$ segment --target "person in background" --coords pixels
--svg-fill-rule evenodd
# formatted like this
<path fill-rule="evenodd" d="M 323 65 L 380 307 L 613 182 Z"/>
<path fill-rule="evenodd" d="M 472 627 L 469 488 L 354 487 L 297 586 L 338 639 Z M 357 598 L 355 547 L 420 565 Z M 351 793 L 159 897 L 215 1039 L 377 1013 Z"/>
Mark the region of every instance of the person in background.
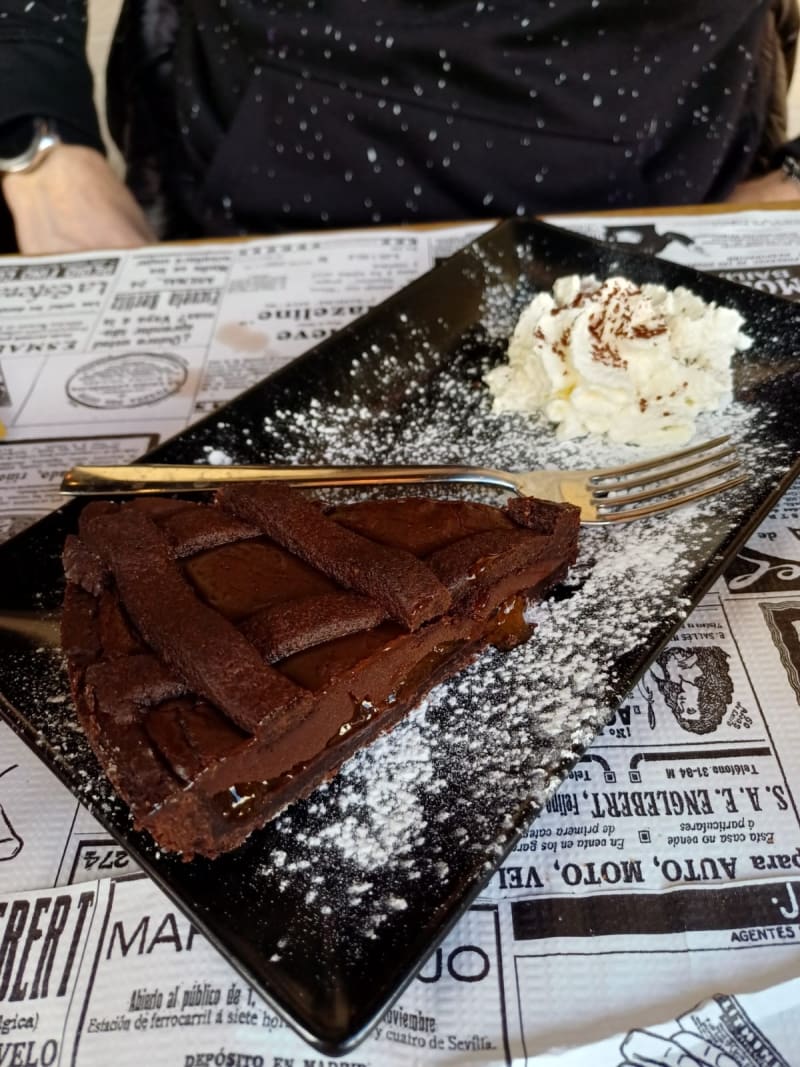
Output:
<path fill-rule="evenodd" d="M 159 239 L 680 204 L 733 200 L 800 199 L 800 171 L 786 138 L 786 97 L 798 29 L 797 0 L 244 0 L 125 0 L 109 61 L 107 115 L 127 164 L 124 183 L 106 161 L 92 100 L 92 81 L 85 54 L 85 0 L 0 0 L 0 168 L 3 192 L 19 250 L 32 253 L 137 245 Z"/>

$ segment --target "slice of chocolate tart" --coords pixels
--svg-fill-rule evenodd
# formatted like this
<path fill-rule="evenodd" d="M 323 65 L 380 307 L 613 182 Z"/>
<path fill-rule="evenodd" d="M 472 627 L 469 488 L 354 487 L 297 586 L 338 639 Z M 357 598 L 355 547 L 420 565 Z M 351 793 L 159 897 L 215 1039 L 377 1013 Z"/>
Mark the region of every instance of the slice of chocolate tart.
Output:
<path fill-rule="evenodd" d="M 256 483 L 221 488 L 212 505 L 164 498 L 141 498 L 121 504 L 92 503 L 81 512 L 78 536 L 69 536 L 63 553 L 67 580 L 61 638 L 79 721 L 111 782 L 129 806 L 135 822 L 167 850 L 212 857 L 238 846 L 255 828 L 335 774 L 345 758 L 399 721 L 430 689 L 463 667 L 489 645 L 508 648 L 530 637 L 524 606 L 563 578 L 577 555 L 578 508 L 530 498 L 510 500 L 503 509 L 471 502 L 417 498 L 374 500 L 329 508 L 281 484 Z"/>

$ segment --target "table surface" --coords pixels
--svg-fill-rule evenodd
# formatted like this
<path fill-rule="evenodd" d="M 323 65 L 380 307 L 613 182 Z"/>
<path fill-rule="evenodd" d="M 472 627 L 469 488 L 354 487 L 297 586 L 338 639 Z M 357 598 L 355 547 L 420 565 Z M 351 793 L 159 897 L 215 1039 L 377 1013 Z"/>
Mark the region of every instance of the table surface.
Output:
<path fill-rule="evenodd" d="M 617 1067 L 634 1028 L 657 1040 L 744 1027 L 774 1047 L 775 1063 L 792 1061 L 787 1010 L 798 1003 L 798 816 L 792 789 L 800 768 L 800 653 L 791 636 L 800 630 L 799 492 L 792 488 L 676 638 L 677 649 L 720 648 L 732 694 L 719 729 L 693 740 L 675 720 L 654 676 L 623 705 L 613 723 L 493 879 L 481 901 L 449 935 L 391 1013 L 351 1058 L 378 1067 L 396 1062 L 527 1061 L 541 1067 Z M 129 462 L 317 340 L 309 328 L 279 319 L 280 308 L 324 308 L 313 327 L 328 336 L 348 319 L 429 267 L 446 245 L 486 226 L 449 224 L 248 241 L 190 243 L 149 252 L 6 260 L 17 273 L 0 271 L 0 404 L 9 435 L 0 453 L 0 520 L 7 535 L 52 505 L 58 473 L 75 461 Z M 19 969 L 16 999 L 0 968 L 0 1014 L 35 1031 L 29 1062 L 89 1064 L 159 1062 L 193 1067 L 223 1053 L 254 1064 L 315 1055 L 244 984 L 125 855 L 4 725 L 0 777 L 0 961 L 29 929 L 28 954 L 49 945 L 65 986 L 30 996 L 35 974 Z M 597 237 L 615 220 L 677 218 L 691 243 L 667 251 L 729 277 L 749 271 L 751 284 L 791 291 L 800 275 L 795 216 L 784 204 L 594 214 L 574 224 Z M 146 405 L 92 407 L 114 381 L 136 396 L 133 354 L 148 353 L 148 389 L 157 378 L 164 392 Z M 636 813 L 637 805 L 656 805 L 658 790 L 711 805 L 714 814 Z M 628 771 L 632 752 L 649 753 L 640 785 Z M 717 913 L 717 924 L 693 925 L 686 915 Z M 37 909 L 44 937 L 20 917 Z M 633 939 L 619 928 L 619 915 L 639 926 Z M 21 1056 L 3 1034 L 0 1055 Z M 622 880 L 642 870 L 642 890 Z M 693 749 L 691 760 L 674 755 L 682 743 Z M 63 938 L 47 937 L 63 921 Z"/>

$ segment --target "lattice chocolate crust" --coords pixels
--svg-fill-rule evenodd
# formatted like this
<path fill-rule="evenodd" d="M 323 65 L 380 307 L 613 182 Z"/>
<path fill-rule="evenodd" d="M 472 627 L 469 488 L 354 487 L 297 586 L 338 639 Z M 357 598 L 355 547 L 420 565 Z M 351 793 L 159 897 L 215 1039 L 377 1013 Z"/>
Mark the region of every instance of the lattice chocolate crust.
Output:
<path fill-rule="evenodd" d="M 345 758 L 392 726 L 434 686 L 464 666 L 489 644 L 508 648 L 530 636 L 523 605 L 561 579 L 576 557 L 578 509 L 531 499 L 513 499 L 502 509 L 475 503 L 414 498 L 369 501 L 328 509 L 296 490 L 263 483 L 222 488 L 211 506 L 165 498 L 142 498 L 120 505 L 99 502 L 83 509 L 78 536 L 68 538 L 63 555 L 67 581 L 61 634 L 79 719 L 111 782 L 130 807 L 135 821 L 165 849 L 211 857 L 235 847 L 282 808 L 334 775 Z"/>

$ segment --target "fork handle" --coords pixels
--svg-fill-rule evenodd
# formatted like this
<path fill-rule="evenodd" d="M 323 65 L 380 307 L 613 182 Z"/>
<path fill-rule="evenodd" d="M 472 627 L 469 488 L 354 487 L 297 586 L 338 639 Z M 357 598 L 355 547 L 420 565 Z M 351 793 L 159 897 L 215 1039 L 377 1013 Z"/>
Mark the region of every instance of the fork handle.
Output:
<path fill-rule="evenodd" d="M 273 480 L 308 486 L 333 486 L 460 482 L 476 483 L 505 488 L 520 493 L 520 488 L 512 474 L 494 469 L 453 465 L 393 466 L 342 466 L 322 467 L 231 465 L 225 466 L 140 464 L 134 465 L 76 466 L 66 472 L 60 487 L 61 493 L 73 495 L 110 495 L 209 491 L 220 485 L 232 482 Z"/>

